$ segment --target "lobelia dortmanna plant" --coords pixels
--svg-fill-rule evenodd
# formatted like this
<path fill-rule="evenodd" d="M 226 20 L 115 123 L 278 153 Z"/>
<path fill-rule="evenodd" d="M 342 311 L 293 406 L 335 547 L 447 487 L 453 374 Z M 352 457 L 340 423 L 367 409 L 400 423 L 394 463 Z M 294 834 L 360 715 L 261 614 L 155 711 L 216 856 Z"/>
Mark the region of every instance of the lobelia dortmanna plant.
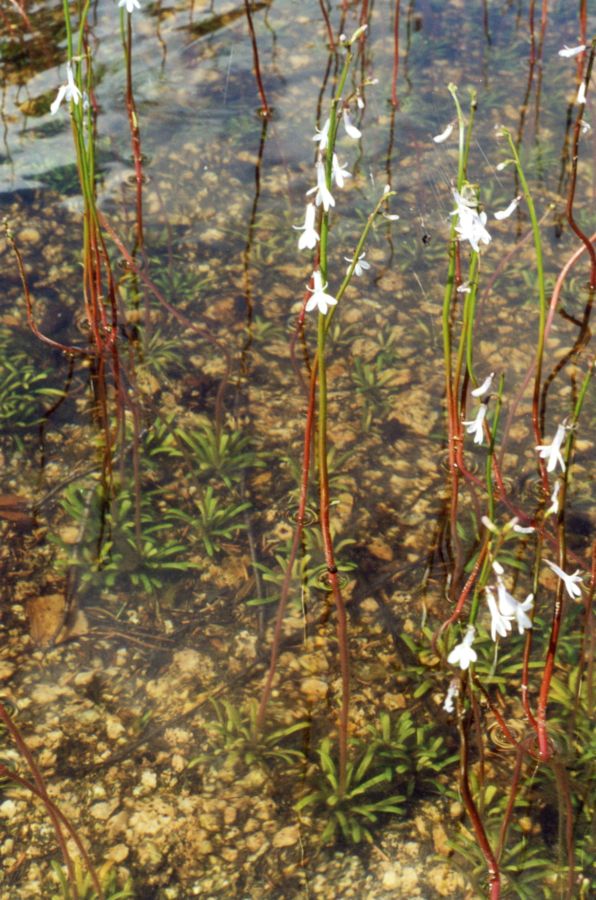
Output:
<path fill-rule="evenodd" d="M 324 551 L 327 584 L 334 598 L 341 683 L 341 695 L 338 730 L 337 796 L 342 799 L 346 791 L 348 766 L 348 730 L 350 687 L 347 617 L 330 526 L 330 501 L 328 463 L 328 424 L 327 417 L 328 389 L 326 357 L 327 339 L 333 316 L 354 276 L 362 276 L 369 267 L 364 249 L 369 232 L 377 215 L 385 208 L 393 193 L 387 186 L 366 221 L 351 257 L 346 257 L 349 264 L 335 291 L 331 293 L 328 248 L 331 213 L 341 205 L 340 192 L 350 174 L 335 149 L 340 125 L 349 139 L 356 141 L 361 138 L 361 132 L 351 119 L 350 105 L 355 101 L 362 103 L 360 95 L 344 95 L 355 43 L 365 34 L 367 26 L 363 25 L 355 31 L 349 39 L 342 35 L 339 43 L 345 55 L 335 91 L 330 103 L 328 115 L 313 137 L 316 148 L 315 173 L 316 185 L 308 191 L 303 226 L 294 226 L 301 232 L 297 249 L 314 251 L 313 267 L 299 319 L 299 327 L 303 324 L 307 315 L 313 313 L 317 319 L 317 349 L 310 373 L 309 399 L 305 425 L 300 497 L 293 539 L 279 601 L 273 634 L 269 669 L 264 684 L 257 719 L 258 728 L 263 728 L 279 656 L 283 621 L 288 599 L 291 575 L 300 544 L 305 515 L 309 483 L 311 445 L 315 418 L 317 423 L 315 452 L 319 499 L 319 523 Z"/>
<path fill-rule="evenodd" d="M 494 213 L 494 220 L 505 221 L 524 203 L 530 219 L 537 279 L 537 339 L 534 359 L 527 373 L 522 390 L 533 380 L 531 415 L 532 452 L 540 481 L 538 506 L 531 512 L 521 507 L 507 487 L 502 464 L 510 425 L 501 426 L 501 412 L 505 397 L 505 377 L 494 372 L 477 374 L 475 324 L 482 257 L 498 242 L 488 230 L 488 214 L 481 207 L 478 187 L 466 179 L 476 101 L 473 93 L 467 123 L 454 85 L 448 86 L 456 107 L 459 143 L 459 167 L 453 197 L 449 267 L 444 297 L 443 332 L 449 443 L 451 572 L 449 580 L 453 610 L 435 636 L 434 645 L 445 648 L 446 663 L 461 674 L 451 679 L 444 701 L 444 711 L 455 716 L 460 739 L 459 789 L 488 873 L 490 898 L 499 898 L 507 871 L 507 836 L 524 788 L 522 774 L 525 765 L 533 779 L 537 766 L 551 770 L 567 820 L 567 863 L 563 875 L 568 893 L 573 889 L 574 867 L 570 802 L 560 760 L 562 751 L 547 718 L 563 617 L 584 599 L 584 575 L 576 557 L 567 550 L 564 516 L 566 492 L 582 407 L 594 368 L 593 358 L 584 367 L 581 383 L 566 417 L 556 425 L 552 438 L 543 437 L 545 385 L 542 375 L 545 343 L 552 318 L 548 314 L 540 225 L 514 139 L 507 129 L 500 130 L 510 155 L 495 168 L 514 167 L 519 191 L 504 210 Z M 488 706 L 497 723 L 506 747 L 516 754 L 514 777 L 503 801 L 499 832 L 486 816 L 487 786 L 483 780 L 485 749 L 481 749 L 480 770 L 470 762 L 471 733 L 481 734 L 480 705 Z M 474 556 L 466 558 L 459 524 L 464 486 L 470 489 L 477 510 L 479 542 Z M 465 451 L 468 440 L 485 453 L 485 481 L 471 471 Z M 505 708 L 489 690 L 506 676 L 508 686 L 517 683 L 517 694 L 509 698 Z M 556 577 L 555 591 L 542 588 L 540 576 L 550 570 Z M 587 623 L 578 617 L 573 627 L 579 644 Z M 513 729 L 510 720 L 522 710 L 523 728 Z M 434 139 L 439 143 L 449 138 L 453 129 L 449 126 Z M 525 590 L 517 585 L 520 568 L 527 573 Z M 580 119 L 585 98 L 579 93 Z M 453 323 L 462 321 L 458 334 Z"/>

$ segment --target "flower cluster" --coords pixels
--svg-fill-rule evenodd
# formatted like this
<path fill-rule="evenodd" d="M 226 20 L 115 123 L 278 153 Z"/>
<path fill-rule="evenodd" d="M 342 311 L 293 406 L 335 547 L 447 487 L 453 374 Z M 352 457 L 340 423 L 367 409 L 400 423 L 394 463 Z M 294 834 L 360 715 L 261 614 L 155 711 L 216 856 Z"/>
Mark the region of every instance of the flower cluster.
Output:
<path fill-rule="evenodd" d="M 303 226 L 292 226 L 301 232 L 298 243 L 298 250 L 314 249 L 321 238 L 317 229 L 317 208 L 321 206 L 326 214 L 336 203 L 332 190 L 333 183 L 339 189 L 344 187 L 347 179 L 351 177 L 346 165 L 341 163 L 333 148 L 329 146 L 331 122 L 329 117 L 321 128 L 317 128 L 312 140 L 318 145 L 315 167 L 316 177 L 316 185 L 307 192 L 307 196 L 314 195 L 313 200 L 307 203 Z M 319 270 L 315 270 L 312 277 L 313 283 L 312 294 L 306 305 L 306 312 L 316 309 L 324 316 L 330 307 L 336 304 L 337 300 L 325 291 L 327 284 L 323 284 L 322 276 Z M 339 112 L 347 136 L 357 141 L 361 136 L 361 132 L 351 121 L 348 105 L 344 105 Z M 359 276 L 371 266 L 363 259 L 363 253 L 356 262 L 354 273 Z M 331 153 L 331 163 L 329 168 L 329 153 Z M 132 2 L 132 0 L 123 0 L 123 2 Z"/>
<path fill-rule="evenodd" d="M 470 199 L 464 193 L 460 194 L 457 190 L 453 190 L 453 194 L 456 204 L 456 209 L 449 215 L 457 217 L 456 231 L 460 240 L 468 240 L 473 250 L 479 253 L 479 241 L 487 245 L 491 242 L 491 236 L 485 228 L 487 217 L 485 212 L 479 212 L 476 199 Z"/>

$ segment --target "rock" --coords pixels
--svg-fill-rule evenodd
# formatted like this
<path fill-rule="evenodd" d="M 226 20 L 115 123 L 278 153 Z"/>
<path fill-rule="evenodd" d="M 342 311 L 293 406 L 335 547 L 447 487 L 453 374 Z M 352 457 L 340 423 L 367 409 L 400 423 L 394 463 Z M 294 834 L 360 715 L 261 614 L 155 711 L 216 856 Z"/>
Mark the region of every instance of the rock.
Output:
<path fill-rule="evenodd" d="M 293 846 L 299 842 L 300 838 L 300 831 L 299 826 L 296 825 L 283 828 L 274 835 L 272 842 L 273 847 L 279 848 Z"/>
<path fill-rule="evenodd" d="M 313 677 L 304 679 L 301 683 L 300 688 L 301 693 L 305 695 L 307 699 L 313 702 L 323 699 L 327 696 L 329 688 L 328 683 L 319 678 Z"/>

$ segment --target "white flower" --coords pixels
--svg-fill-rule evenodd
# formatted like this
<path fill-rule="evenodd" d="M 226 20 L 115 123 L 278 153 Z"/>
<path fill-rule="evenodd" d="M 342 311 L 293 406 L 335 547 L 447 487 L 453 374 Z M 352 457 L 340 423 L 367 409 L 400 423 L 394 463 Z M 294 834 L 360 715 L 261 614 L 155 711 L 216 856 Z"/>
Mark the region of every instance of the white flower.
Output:
<path fill-rule="evenodd" d="M 456 289 L 458 294 L 459 293 L 466 294 L 471 292 L 472 289 L 469 281 L 465 281 Z"/>
<path fill-rule="evenodd" d="M 558 461 L 562 471 L 565 472 L 565 464 L 561 452 L 561 447 L 565 438 L 566 428 L 565 423 L 561 423 L 557 428 L 554 438 L 550 444 L 540 445 L 534 446 L 539 453 L 540 458 L 548 459 L 547 472 L 551 472 L 555 470 Z"/>
<path fill-rule="evenodd" d="M 508 218 L 515 210 L 519 204 L 522 195 L 518 195 L 507 207 L 505 210 L 494 212 L 494 218 L 498 220 L 502 220 Z"/>
<path fill-rule="evenodd" d="M 329 307 L 337 304 L 337 300 L 332 296 L 326 293 L 325 290 L 327 283 L 323 284 L 320 270 L 313 271 L 313 278 L 314 286 L 311 292 L 312 294 L 306 305 L 306 311 L 308 312 L 318 308 L 319 312 L 324 316 L 327 312 Z"/>
<path fill-rule="evenodd" d="M 558 56 L 566 58 L 570 58 L 578 55 L 586 49 L 586 44 L 582 44 L 577 46 L 570 48 L 565 44 L 562 49 L 558 51 Z"/>
<path fill-rule="evenodd" d="M 313 249 L 319 240 L 319 235 L 315 229 L 316 208 L 314 203 L 308 203 L 306 207 L 304 226 L 292 226 L 296 230 L 300 230 L 303 232 L 299 238 L 298 249 L 301 250 L 306 248 Z"/>
<path fill-rule="evenodd" d="M 497 638 L 497 634 L 504 638 L 511 630 L 511 618 L 500 612 L 493 592 L 490 587 L 486 587 L 485 592 L 488 605 L 491 616 L 491 637 L 494 642 Z"/>
<path fill-rule="evenodd" d="M 458 215 L 458 223 L 456 230 L 460 240 L 468 240 L 474 251 L 479 252 L 479 242 L 481 241 L 487 245 L 491 242 L 491 237 L 485 227 L 487 219 L 486 212 L 479 213 L 477 209 L 469 204 L 458 192 L 454 190 L 453 195 L 458 207 L 450 215 Z"/>
<path fill-rule="evenodd" d="M 127 12 L 131 15 L 135 9 L 141 9 L 139 0 L 119 0 L 119 7 L 126 6 Z"/>
<path fill-rule="evenodd" d="M 520 534 L 529 534 L 534 533 L 535 529 L 533 526 L 522 526 L 516 523 L 512 527 L 513 531 Z"/>
<path fill-rule="evenodd" d="M 320 131 L 317 127 L 316 130 L 316 134 L 312 138 L 312 140 L 319 143 L 319 150 L 322 151 L 326 149 L 328 141 L 328 136 L 330 125 L 330 120 L 328 117 Z"/>
<path fill-rule="evenodd" d="M 330 207 L 335 205 L 335 201 L 326 184 L 326 179 L 325 166 L 320 158 L 316 163 L 317 181 L 317 186 L 307 191 L 307 196 L 315 192 L 315 204 L 318 206 L 322 204 L 325 211 L 328 211 Z"/>
<path fill-rule="evenodd" d="M 361 136 L 361 131 L 352 123 L 349 111 L 346 107 L 344 107 L 342 117 L 346 133 L 351 139 L 358 140 Z"/>
<path fill-rule="evenodd" d="M 438 144 L 444 142 L 449 138 L 453 131 L 454 125 L 453 123 L 449 123 L 446 127 L 441 133 L 437 135 L 432 138 L 433 141 Z"/>
<path fill-rule="evenodd" d="M 582 134 L 584 134 L 588 133 L 591 129 L 591 125 L 584 119 L 581 124 L 581 130 Z"/>
<path fill-rule="evenodd" d="M 578 89 L 576 101 L 578 105 L 583 105 L 586 101 L 586 86 L 585 81 L 582 81 Z"/>
<path fill-rule="evenodd" d="M 495 372 L 491 372 L 485 379 L 480 386 L 475 389 L 471 391 L 471 395 L 475 397 L 481 397 L 489 391 L 493 381 Z"/>
<path fill-rule="evenodd" d="M 506 589 L 501 579 L 497 579 L 498 603 L 498 610 L 501 616 L 505 617 L 510 620 L 516 619 L 519 633 L 522 634 L 527 630 L 532 628 L 532 621 L 527 614 L 533 607 L 533 593 L 529 594 L 523 603 L 519 603 Z"/>
<path fill-rule="evenodd" d="M 50 108 L 51 115 L 56 114 L 63 100 L 72 101 L 78 104 L 82 97 L 81 92 L 75 82 L 70 62 L 66 64 L 67 74 L 67 83 L 60 86 L 56 97 Z"/>
<path fill-rule="evenodd" d="M 344 188 L 345 179 L 351 177 L 351 173 L 347 170 L 347 166 L 340 166 L 338 158 L 334 152 L 332 159 L 332 177 L 339 188 Z"/>
<path fill-rule="evenodd" d="M 462 670 L 467 670 L 471 662 L 477 661 L 477 652 L 471 647 L 476 633 L 474 626 L 469 625 L 462 642 L 457 645 L 451 652 L 447 658 L 448 663 L 454 665 L 458 664 Z"/>
<path fill-rule="evenodd" d="M 551 502 L 551 506 L 546 510 L 545 516 L 558 514 L 559 510 L 559 501 L 558 497 L 561 486 L 561 482 L 557 480 L 554 486 L 553 491 L 550 498 Z"/>
<path fill-rule="evenodd" d="M 466 428 L 467 433 L 474 434 L 474 444 L 482 444 L 484 433 L 483 426 L 487 411 L 487 407 L 486 403 L 482 403 L 477 412 L 474 420 L 463 421 L 463 424 Z"/>
<path fill-rule="evenodd" d="M 454 706 L 453 701 L 459 694 L 459 682 L 458 678 L 454 678 L 450 683 L 443 705 L 443 710 L 448 713 L 454 713 Z"/>
<path fill-rule="evenodd" d="M 581 591 L 577 584 L 581 584 L 582 578 L 579 569 L 570 575 L 566 573 L 557 565 L 545 559 L 542 561 L 551 568 L 555 573 L 564 583 L 564 585 L 571 599 L 581 598 Z"/>
<path fill-rule="evenodd" d="M 355 265 L 354 270 L 354 274 L 358 277 L 362 276 L 365 270 L 370 270 L 370 264 L 364 259 L 365 253 L 363 252 L 358 258 Z M 344 259 L 350 263 L 346 271 L 349 272 L 352 262 L 352 258 L 344 257 Z"/>

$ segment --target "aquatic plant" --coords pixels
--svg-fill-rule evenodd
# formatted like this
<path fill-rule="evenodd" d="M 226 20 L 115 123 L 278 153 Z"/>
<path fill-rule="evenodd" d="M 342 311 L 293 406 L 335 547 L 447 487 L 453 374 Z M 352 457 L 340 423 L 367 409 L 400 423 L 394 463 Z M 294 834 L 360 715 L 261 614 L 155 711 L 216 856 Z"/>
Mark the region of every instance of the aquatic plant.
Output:
<path fill-rule="evenodd" d="M 323 826 L 320 836 L 321 843 L 332 843 L 340 836 L 348 842 L 357 843 L 363 841 L 372 842 L 374 826 L 383 815 L 403 815 L 406 796 L 399 794 L 388 796 L 382 786 L 392 782 L 391 766 L 387 765 L 382 771 L 375 771 L 376 748 L 373 744 L 365 748 L 354 758 L 347 762 L 344 785 L 341 780 L 339 768 L 331 752 L 331 740 L 325 737 L 321 742 L 317 751 L 319 759 L 318 766 L 310 774 L 307 791 L 295 805 L 297 813 L 310 808 L 315 822 Z"/>
<path fill-rule="evenodd" d="M 25 349 L 15 345 L 14 338 L 6 328 L 1 328 L 0 333 L 0 421 L 3 425 L 3 435 L 9 436 L 14 440 L 18 440 L 18 433 L 14 429 L 27 429 L 43 421 L 49 408 L 55 406 L 57 402 L 65 396 L 64 391 L 54 386 L 55 376 L 48 370 L 40 369 L 31 356 Z"/>
<path fill-rule="evenodd" d="M 191 431 L 180 428 L 175 429 L 175 435 L 191 450 L 193 467 L 202 475 L 222 482 L 228 489 L 242 481 L 245 477 L 248 469 L 266 466 L 265 455 L 254 448 L 254 440 L 240 430 L 235 429 L 227 431 L 219 428 L 210 421 L 203 421 L 199 427 Z"/>
<path fill-rule="evenodd" d="M 124 900 L 135 896 L 132 879 L 128 877 L 123 887 L 118 885 L 118 878 L 112 862 L 108 862 L 97 869 L 97 876 L 101 890 L 99 894 L 89 874 L 82 865 L 77 857 L 74 861 L 74 884 L 69 882 L 61 865 L 55 860 L 51 861 L 52 876 L 59 886 L 59 892 L 51 893 L 52 900 L 103 900 Z"/>
<path fill-rule="evenodd" d="M 175 510 L 168 516 L 157 509 L 160 491 L 144 492 L 141 502 L 140 533 L 138 528 L 134 496 L 126 490 L 120 492 L 110 504 L 105 502 L 101 485 L 95 485 L 88 489 L 74 482 L 66 487 L 60 504 L 78 526 L 80 536 L 74 544 L 66 543 L 58 537 L 52 539 L 61 546 L 66 555 L 65 564 L 78 570 L 82 587 L 98 581 L 108 589 L 125 586 L 124 579 L 133 587 L 152 593 L 163 587 L 167 576 L 177 572 L 188 572 L 198 565 L 188 558 L 188 545 L 171 536 Z"/>
<path fill-rule="evenodd" d="M 231 540 L 241 531 L 246 529 L 247 525 L 245 521 L 240 520 L 241 515 L 250 508 L 251 504 L 247 501 L 239 502 L 233 500 L 226 505 L 215 493 L 212 485 L 208 485 L 203 494 L 192 501 L 192 511 L 174 509 L 170 511 L 170 519 L 182 522 L 189 526 L 191 542 L 200 540 L 209 556 L 214 556 L 221 548 L 221 540 L 225 538 Z"/>
<path fill-rule="evenodd" d="M 207 725 L 207 731 L 215 742 L 215 750 L 226 755 L 226 759 L 229 764 L 240 762 L 246 766 L 280 763 L 293 767 L 304 760 L 304 751 L 292 744 L 291 738 L 310 727 L 309 722 L 296 722 L 288 726 L 274 727 L 264 732 L 257 727 L 257 703 L 249 702 L 246 713 L 229 701 L 212 699 L 211 703 L 216 719 Z M 192 768 L 205 759 L 206 755 L 202 754 L 189 760 L 188 769 Z"/>

